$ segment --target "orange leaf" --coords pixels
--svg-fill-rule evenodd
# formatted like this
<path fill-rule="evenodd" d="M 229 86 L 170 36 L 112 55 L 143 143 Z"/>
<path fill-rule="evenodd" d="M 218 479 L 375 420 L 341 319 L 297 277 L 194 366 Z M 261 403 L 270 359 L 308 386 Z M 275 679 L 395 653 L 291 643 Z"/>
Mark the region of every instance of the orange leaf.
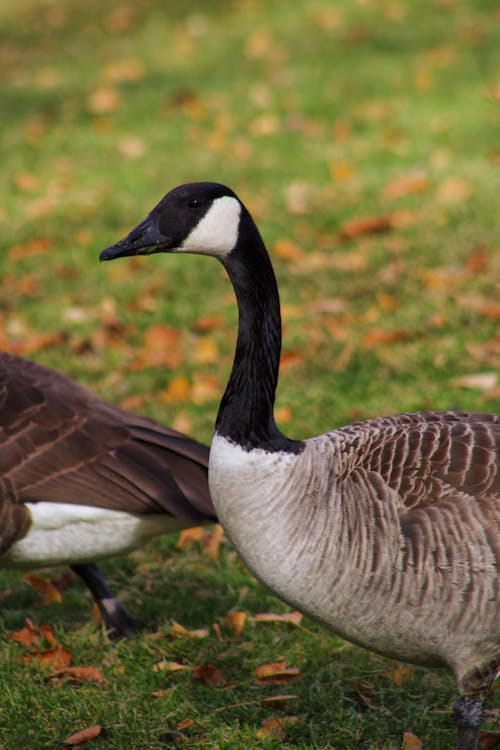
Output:
<path fill-rule="evenodd" d="M 206 538 L 207 532 L 206 528 L 202 526 L 198 526 L 186 529 L 185 529 L 180 532 L 179 538 L 176 546 L 181 549 L 191 547 L 193 544 L 201 542 Z"/>
<path fill-rule="evenodd" d="M 364 235 L 375 234 L 389 231 L 394 227 L 391 215 L 383 215 L 379 216 L 353 219 L 344 223 L 339 229 L 339 233 L 342 238 L 351 239 Z"/>
<path fill-rule="evenodd" d="M 219 351 L 213 339 L 207 336 L 198 341 L 193 354 L 194 361 L 200 364 L 212 364 L 218 361 L 219 357 Z"/>
<path fill-rule="evenodd" d="M 219 548 L 224 536 L 224 532 L 223 527 L 219 524 L 215 524 L 212 532 L 209 532 L 207 541 L 204 545 L 205 554 L 212 560 L 217 561 L 219 560 Z"/>
<path fill-rule="evenodd" d="M 35 646 L 39 646 L 40 641 L 39 630 L 29 619 L 25 619 L 25 626 L 20 630 L 13 633 L 8 636 L 12 641 L 16 642 L 25 647 Z"/>
<path fill-rule="evenodd" d="M 72 654 L 68 649 L 60 645 L 54 646 L 54 648 L 38 652 L 27 654 L 22 658 L 25 663 L 36 662 L 49 665 L 55 670 L 63 669 L 71 665 L 73 659 Z"/>
<path fill-rule="evenodd" d="M 99 668 L 91 667 L 66 667 L 66 668 L 55 670 L 47 679 L 47 681 L 51 681 L 67 679 L 79 682 L 94 682 L 103 685 L 110 685 L 109 681 L 103 676 Z"/>
<path fill-rule="evenodd" d="M 61 593 L 53 586 L 52 582 L 39 576 L 40 575 L 30 573 L 25 575 L 23 578 L 36 592 L 41 594 L 41 602 L 42 606 L 46 606 L 54 602 L 61 603 L 62 599 Z"/>
<path fill-rule="evenodd" d="M 66 738 L 63 742 L 64 745 L 73 746 L 79 745 L 83 743 L 96 738 L 101 734 L 102 728 L 100 725 L 94 725 L 79 731 Z"/>
<path fill-rule="evenodd" d="M 423 747 L 423 743 L 416 735 L 408 731 L 403 733 L 403 750 L 419 750 Z"/>
<path fill-rule="evenodd" d="M 300 670 L 296 667 L 285 667 L 285 662 L 281 661 L 280 662 L 265 664 L 256 668 L 255 672 L 259 681 L 270 683 L 279 683 L 296 681 L 300 675 Z"/>
<path fill-rule="evenodd" d="M 421 193 L 428 189 L 429 185 L 429 180 L 426 174 L 421 171 L 417 171 L 395 178 L 385 186 L 383 193 L 387 198 L 397 198 L 404 197 L 411 194 Z"/>
<path fill-rule="evenodd" d="M 180 376 L 170 381 L 163 393 L 163 399 L 168 403 L 178 403 L 187 400 L 190 394 L 191 388 L 188 379 L 184 376 Z"/>
<path fill-rule="evenodd" d="M 185 717 L 181 722 L 180 721 L 176 728 L 177 731 L 183 731 L 183 730 L 188 728 L 194 724 L 194 720 L 189 717 Z"/>
<path fill-rule="evenodd" d="M 213 665 L 207 664 L 209 665 L 201 665 L 193 668 L 193 677 L 201 682 L 215 686 L 219 686 L 225 683 L 225 678 L 221 671 Z"/>
<path fill-rule="evenodd" d="M 276 241 L 273 247 L 273 254 L 280 259 L 287 261 L 294 261 L 299 259 L 303 256 L 303 252 L 299 246 L 289 239 L 283 238 Z"/>
<path fill-rule="evenodd" d="M 293 624 L 297 626 L 301 624 L 303 617 L 302 613 L 295 611 L 288 613 L 283 614 L 273 613 L 262 613 L 256 614 L 253 618 L 255 622 L 285 622 Z"/>
<path fill-rule="evenodd" d="M 382 674 L 389 679 L 397 685 L 401 685 L 405 681 L 413 679 L 414 674 L 412 666 L 401 666 L 391 671 L 385 672 Z"/>
<path fill-rule="evenodd" d="M 283 717 L 270 719 L 264 719 L 262 722 L 262 728 L 257 732 L 257 736 L 263 738 L 270 737 L 278 739 L 284 739 L 286 736 L 286 728 L 296 723 L 299 719 L 295 716 L 287 716 Z"/>
<path fill-rule="evenodd" d="M 47 253 L 53 246 L 53 241 L 46 238 L 37 238 L 16 246 L 11 249 L 9 253 L 9 261 L 15 261 Z"/>
<path fill-rule="evenodd" d="M 198 405 L 202 405 L 208 401 L 219 398 L 221 393 L 221 388 L 218 380 L 214 376 L 195 373 L 193 385 L 191 391 L 191 397 L 193 402 Z"/>
<path fill-rule="evenodd" d="M 364 334 L 361 343 L 361 348 L 366 349 L 371 349 L 383 345 L 388 345 L 403 341 L 411 338 L 413 334 L 411 332 L 404 329 L 397 329 L 390 331 L 378 328 L 372 328 Z"/>
<path fill-rule="evenodd" d="M 208 333 L 217 330 L 224 329 L 226 326 L 226 322 L 224 318 L 220 315 L 210 315 L 199 318 L 196 322 L 195 325 L 196 330 L 203 333 Z"/>
<path fill-rule="evenodd" d="M 238 637 L 241 633 L 247 617 L 247 613 L 242 611 L 231 611 L 225 616 L 224 620 L 227 627 Z"/>
<path fill-rule="evenodd" d="M 119 92 L 116 88 L 108 87 L 103 87 L 94 91 L 90 96 L 88 100 L 88 110 L 94 114 L 108 114 L 117 110 L 121 102 L 121 97 Z"/>

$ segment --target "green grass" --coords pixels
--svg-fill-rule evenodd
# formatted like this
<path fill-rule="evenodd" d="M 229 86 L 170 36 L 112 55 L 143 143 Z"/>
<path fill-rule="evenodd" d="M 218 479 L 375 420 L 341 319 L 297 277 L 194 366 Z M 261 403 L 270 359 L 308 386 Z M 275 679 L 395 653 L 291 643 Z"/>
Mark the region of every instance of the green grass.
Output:
<path fill-rule="evenodd" d="M 216 263 L 200 258 L 159 257 L 98 266 L 97 253 L 133 227 L 168 189 L 187 180 L 212 179 L 232 185 L 254 214 L 273 256 L 285 312 L 285 352 L 296 353 L 295 362 L 282 370 L 277 402 L 286 433 L 300 438 L 369 415 L 427 408 L 454 408 L 499 411 L 499 391 L 461 387 L 459 378 L 498 371 L 499 228 L 498 163 L 500 25 L 494 0 L 326 2 L 320 0 L 189 3 L 117 0 L 4 0 L 0 8 L 0 91 L 2 110 L 0 345 L 62 370 L 114 403 L 127 404 L 166 423 L 186 425 L 200 439 L 209 442 L 218 403 L 232 360 L 236 313 L 228 284 Z M 385 675 L 395 667 L 305 622 L 303 630 L 282 624 L 247 624 L 239 639 L 224 627 L 223 616 L 233 608 L 252 613 L 287 610 L 252 580 L 226 542 L 218 564 L 199 550 L 177 550 L 174 539 L 162 539 L 124 560 L 111 561 L 103 567 L 127 607 L 148 621 L 146 633 L 135 643 L 111 643 L 90 622 L 89 598 L 76 581 L 65 590 L 62 604 L 41 608 L 19 573 L 0 574 L 2 632 L 20 629 L 25 617 L 53 624 L 58 640 L 73 652 L 75 664 L 101 667 L 109 686 L 45 683 L 46 670 L 22 662 L 23 650 L 4 636 L 1 646 L 0 748 L 48 750 L 78 729 L 98 722 L 105 728 L 95 747 L 149 749 L 170 746 L 168 732 L 190 716 L 182 748 L 400 749 L 404 730 L 412 730 L 430 750 L 452 745 L 452 676 L 415 669 L 400 686 Z M 165 322 L 182 332 L 179 365 L 171 371 L 133 361 L 149 327 Z M 157 673 L 151 666 L 164 657 L 191 665 L 216 664 L 226 677 L 222 688 L 200 684 L 189 672 Z M 339 231 L 348 220 L 396 214 L 403 220 L 390 232 L 343 239 Z M 164 393 L 171 380 L 184 375 L 190 385 L 208 373 L 217 379 L 214 393 L 204 398 L 170 401 Z M 281 659 L 301 669 L 301 680 L 288 686 L 263 686 L 255 680 L 255 667 Z M 182 639 L 169 636 L 170 617 L 190 628 L 220 624 L 223 638 Z M 257 734 L 264 718 L 296 715 L 284 739 L 264 739 Z M 215 346 L 216 361 L 205 365 L 195 353 L 205 334 Z M 263 708 L 260 699 L 283 691 L 297 696 L 281 708 Z M 221 325 L 203 335 L 196 322 L 206 315 L 222 315 Z M 285 239 L 302 250 L 299 259 L 282 258 L 277 243 Z M 422 174 L 421 188 L 394 190 L 395 181 Z"/>

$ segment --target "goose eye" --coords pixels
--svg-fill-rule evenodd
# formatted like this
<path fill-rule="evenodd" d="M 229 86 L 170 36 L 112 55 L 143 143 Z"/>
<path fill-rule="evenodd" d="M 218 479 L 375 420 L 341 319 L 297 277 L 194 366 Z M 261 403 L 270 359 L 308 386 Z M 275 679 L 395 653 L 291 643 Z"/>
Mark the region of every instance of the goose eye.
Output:
<path fill-rule="evenodd" d="M 190 199 L 188 204 L 189 208 L 193 209 L 197 209 L 201 207 L 202 203 L 201 199 L 193 198 L 191 199 Z"/>

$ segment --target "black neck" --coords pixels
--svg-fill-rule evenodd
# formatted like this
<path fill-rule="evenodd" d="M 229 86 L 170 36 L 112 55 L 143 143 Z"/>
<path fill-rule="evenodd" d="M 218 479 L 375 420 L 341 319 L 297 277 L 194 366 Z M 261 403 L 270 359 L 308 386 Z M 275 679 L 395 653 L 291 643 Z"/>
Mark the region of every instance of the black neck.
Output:
<path fill-rule="evenodd" d="M 261 448 L 272 451 L 300 452 L 302 442 L 290 440 L 279 431 L 274 420 L 274 403 L 277 384 L 281 346 L 281 322 L 279 296 L 274 272 L 262 239 L 250 215 L 243 209 L 240 225 L 238 245 L 224 263 L 235 290 L 239 313 L 238 335 L 233 366 L 227 387 L 220 405 L 216 423 L 217 432 L 246 449 Z"/>

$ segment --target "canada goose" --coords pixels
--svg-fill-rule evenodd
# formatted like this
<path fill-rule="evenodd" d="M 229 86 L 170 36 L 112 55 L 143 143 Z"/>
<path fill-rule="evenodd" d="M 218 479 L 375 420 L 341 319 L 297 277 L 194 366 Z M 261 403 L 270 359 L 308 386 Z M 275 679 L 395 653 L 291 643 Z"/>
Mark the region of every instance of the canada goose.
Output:
<path fill-rule="evenodd" d="M 28 360 L 6 353 L 0 353 L 0 567 L 21 569 L 67 564 L 85 581 L 101 611 L 106 624 L 122 636 L 134 636 L 141 622 L 128 615 L 112 594 L 94 561 L 131 551 L 155 536 L 216 519 L 207 484 L 208 448 L 180 433 L 105 403 L 68 377 Z"/>
<path fill-rule="evenodd" d="M 409 413 L 367 420 L 305 440 L 291 440 L 278 430 L 273 413 L 281 344 L 280 306 L 276 281 L 266 247 L 252 218 L 235 193 L 223 185 L 205 182 L 185 185 L 172 190 L 126 238 L 101 252 L 101 260 L 161 252 L 184 252 L 212 255 L 222 262 L 233 285 L 239 309 L 238 335 L 232 372 L 219 408 L 209 462 L 209 486 L 218 517 L 248 568 L 279 597 L 350 641 L 392 658 L 430 666 L 449 666 L 456 675 L 460 696 L 454 705 L 458 750 L 476 750 L 484 702 L 500 664 L 499 560 L 500 556 L 500 416 L 449 412 Z"/>

